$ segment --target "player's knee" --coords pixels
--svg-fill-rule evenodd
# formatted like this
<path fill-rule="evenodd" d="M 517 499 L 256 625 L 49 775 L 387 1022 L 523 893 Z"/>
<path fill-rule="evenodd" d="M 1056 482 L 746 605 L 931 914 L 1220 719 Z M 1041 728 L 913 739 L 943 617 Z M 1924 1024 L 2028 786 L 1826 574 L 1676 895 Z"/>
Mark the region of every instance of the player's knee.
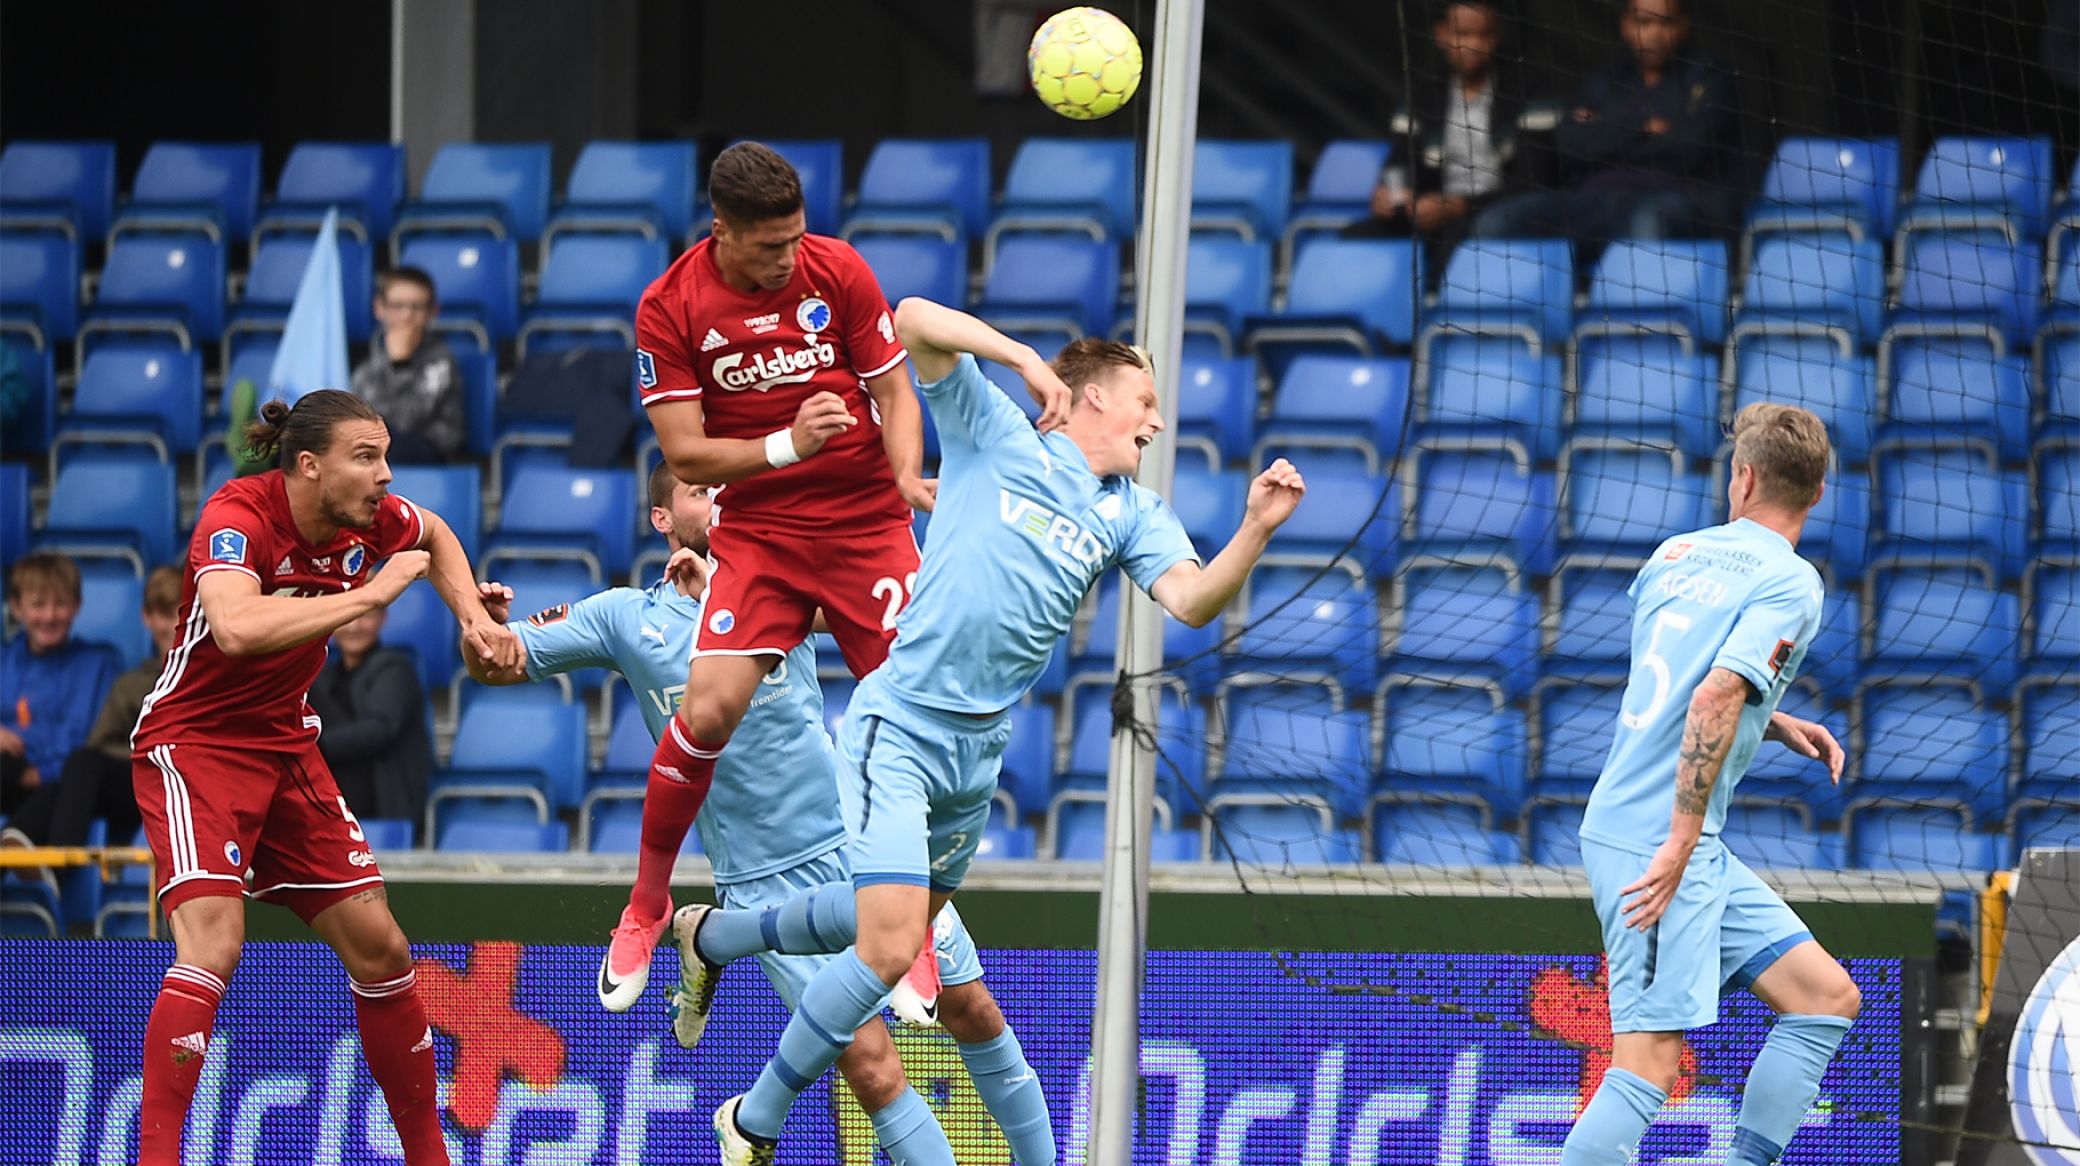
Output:
<path fill-rule="evenodd" d="M 895 1101 L 908 1085 L 901 1062 L 891 1041 L 884 1035 L 880 1040 L 871 1044 L 857 1041 L 840 1060 L 838 1066 L 848 1085 L 869 1113 L 877 1112 Z"/>
<path fill-rule="evenodd" d="M 396 977 L 412 967 L 412 958 L 408 941 L 395 922 L 385 915 L 381 921 L 358 928 L 346 935 L 339 948 L 339 956 L 350 976 L 359 982 L 370 983 Z"/>
<path fill-rule="evenodd" d="M 1824 1014 L 1853 1020 L 1860 1014 L 1861 998 L 1860 988 L 1845 971 L 1831 979 L 1824 989 L 1824 1001 L 1820 1011 Z"/>
<path fill-rule="evenodd" d="M 938 999 L 938 1017 L 941 1024 L 958 1042 L 965 1044 L 980 1044 L 993 1039 L 1003 1031 L 1005 1022 L 999 1007 L 980 980 L 944 987 Z"/>
<path fill-rule="evenodd" d="M 883 928 L 871 935 L 861 934 L 855 948 L 858 958 L 886 984 L 893 985 L 909 970 L 924 942 L 924 928 L 903 926 Z"/>
<path fill-rule="evenodd" d="M 679 715 L 682 727 L 695 740 L 712 741 L 726 740 L 733 734 L 743 714 L 743 708 L 733 707 L 723 693 L 709 690 L 697 693 L 689 692 L 680 704 Z"/>

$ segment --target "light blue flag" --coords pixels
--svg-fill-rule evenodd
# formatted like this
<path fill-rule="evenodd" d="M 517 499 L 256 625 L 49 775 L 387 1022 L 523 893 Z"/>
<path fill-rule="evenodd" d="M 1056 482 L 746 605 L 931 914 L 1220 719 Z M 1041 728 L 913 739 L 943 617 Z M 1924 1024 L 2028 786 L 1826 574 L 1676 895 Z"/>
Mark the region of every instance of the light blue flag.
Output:
<path fill-rule="evenodd" d="M 270 374 L 267 391 L 260 393 L 261 401 L 279 397 L 293 404 L 305 394 L 322 388 L 351 389 L 345 326 L 341 263 L 337 243 L 337 210 L 332 207 L 326 215 L 307 261 Z"/>

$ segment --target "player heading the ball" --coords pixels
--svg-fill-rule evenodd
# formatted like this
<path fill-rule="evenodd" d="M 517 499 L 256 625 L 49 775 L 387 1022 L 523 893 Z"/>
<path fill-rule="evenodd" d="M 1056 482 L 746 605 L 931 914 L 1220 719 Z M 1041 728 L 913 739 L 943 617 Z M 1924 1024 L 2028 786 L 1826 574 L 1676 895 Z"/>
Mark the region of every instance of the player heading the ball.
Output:
<path fill-rule="evenodd" d="M 931 919 L 960 885 L 987 822 L 1014 706 L 1036 682 L 1086 594 L 1103 573 L 1120 567 L 1171 615 L 1196 627 L 1214 620 L 1240 590 L 1274 530 L 1292 514 L 1306 488 L 1298 471 L 1281 459 L 1252 481 L 1242 524 L 1224 549 L 1204 566 L 1167 501 L 1131 480 L 1147 445 L 1163 428 L 1152 370 L 1138 348 L 1091 338 L 1071 343 L 1053 363 L 966 313 L 919 299 L 905 299 L 895 316 L 943 443 L 939 503 L 910 608 L 904 613 L 888 661 L 857 687 L 841 732 L 840 796 L 851 836 L 852 884 L 813 891 L 771 918 L 763 913 L 687 908 L 697 925 L 681 929 L 682 972 L 698 1000 L 703 982 L 731 959 L 768 949 L 833 951 L 854 944 L 811 980 L 773 1058 L 750 1093 L 727 1101 L 713 1119 L 727 1165 L 768 1162 L 793 1099 L 835 1061 L 859 1023 L 877 1011 L 928 934 Z M 1043 410 L 1036 426 L 979 370 L 977 356 L 1016 369 Z"/>

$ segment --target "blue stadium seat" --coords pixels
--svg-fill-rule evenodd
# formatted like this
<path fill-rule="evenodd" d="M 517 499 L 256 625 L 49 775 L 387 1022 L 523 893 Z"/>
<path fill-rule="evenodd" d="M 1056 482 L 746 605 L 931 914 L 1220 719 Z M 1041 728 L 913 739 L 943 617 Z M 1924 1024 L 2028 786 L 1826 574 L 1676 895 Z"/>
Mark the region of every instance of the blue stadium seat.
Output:
<path fill-rule="evenodd" d="M 1221 663 L 1217 649 L 1222 636 L 1219 619 L 1198 629 L 1157 610 L 1163 631 L 1165 665 L 1195 691 L 1208 691 L 1219 677 Z M 1093 671 L 1110 674 L 1114 668 L 1118 643 L 1118 625 L 1122 575 L 1115 571 L 1102 576 L 1094 591 L 1092 614 L 1082 638 L 1076 639 L 1071 668 L 1078 672 Z"/>
<path fill-rule="evenodd" d="M 380 638 L 385 646 L 411 653 L 423 690 L 429 694 L 446 689 L 462 665 L 458 649 L 459 629 L 453 616 L 431 585 L 409 587 L 387 608 Z"/>
<path fill-rule="evenodd" d="M 2022 461 L 2028 456 L 2031 407 L 2024 357 L 2002 355 L 1982 337 L 1921 333 L 1905 330 L 1888 332 L 1880 344 L 1879 355 L 1881 438 L 1930 439 L 1981 439 L 1993 443 L 2003 461 Z"/>
<path fill-rule="evenodd" d="M 0 573 L 28 551 L 31 522 L 31 481 L 28 464 L 21 462 L 0 462 Z"/>
<path fill-rule="evenodd" d="M 277 231 L 306 231 L 319 224 L 328 208 L 338 208 L 340 229 L 368 249 L 388 239 L 398 206 L 405 198 L 406 172 L 403 144 L 390 142 L 302 142 L 293 147 L 279 177 L 273 198 L 262 207 L 254 231 L 255 248 L 262 237 Z M 359 302 L 349 295 L 349 306 Z"/>
<path fill-rule="evenodd" d="M 240 300 L 231 312 L 226 341 L 229 345 L 232 334 L 245 330 L 280 331 L 286 321 L 317 240 L 314 234 L 278 232 L 264 235 L 254 249 Z M 367 306 L 373 302 L 373 279 L 370 244 L 343 234 L 337 239 L 347 340 L 351 343 L 366 342 L 373 330 L 373 316 Z"/>
<path fill-rule="evenodd" d="M 810 139 L 806 140 L 765 140 L 761 143 L 779 154 L 797 170 L 803 193 L 807 230 L 816 234 L 836 235 L 840 228 L 840 210 L 844 193 L 843 146 L 838 139 Z"/>
<path fill-rule="evenodd" d="M 1195 447 L 1203 449 L 1211 466 L 1247 460 L 1255 443 L 1257 387 L 1255 362 L 1248 358 L 1185 358 L 1177 377 L 1178 401 L 1174 426 L 1180 448 Z"/>
<path fill-rule="evenodd" d="M 2048 248 L 2045 256 L 2047 300 L 2044 322 L 2068 334 L 2080 329 L 2080 245 L 2080 202 L 2076 202 L 2053 236 L 2055 250 Z"/>
<path fill-rule="evenodd" d="M 514 336 L 518 320 L 519 279 L 517 248 L 513 241 L 468 235 L 427 235 L 412 238 L 404 247 L 398 262 L 427 271 L 435 284 L 444 326 L 470 321 L 483 331 L 478 348 L 482 350 Z"/>
<path fill-rule="evenodd" d="M 0 433 L 0 441 L 11 456 L 39 455 L 49 449 L 53 436 L 58 405 L 53 368 L 53 355 L 49 349 L 38 349 L 21 340 L 0 333 L 0 344 L 7 347 L 26 384 L 22 411 Z M 0 264 L 4 264 L 4 256 L 0 256 Z"/>
<path fill-rule="evenodd" d="M 1802 667 L 1802 674 L 1811 678 L 1821 691 L 1839 699 L 1861 682 L 1864 635 L 1864 610 L 1860 594 L 1853 588 L 1829 596 L 1824 603 L 1821 625 Z"/>
<path fill-rule="evenodd" d="M 2032 459 L 2033 487 L 2031 533 L 2037 539 L 2041 554 L 2080 555 L 2080 438 L 2054 438 L 2038 444 Z"/>
<path fill-rule="evenodd" d="M 204 232 L 219 249 L 246 241 L 252 231 L 258 206 L 260 182 L 260 147 L 255 143 L 204 143 L 158 142 L 149 147 L 133 179 L 128 200 L 117 213 L 109 231 L 111 247 L 119 234 L 130 231 Z"/>
<path fill-rule="evenodd" d="M 1205 710 L 1180 684 L 1166 683 L 1157 690 L 1156 758 L 1156 795 L 1165 806 L 1195 807 L 1205 800 L 1206 792 L 1209 728 Z M 1110 766 L 1113 721 L 1110 703 L 1115 679 L 1108 664 L 1103 672 L 1078 675 L 1064 699 L 1070 722 L 1057 730 L 1068 746 L 1053 787 L 1056 793 L 1103 794 Z"/>
<path fill-rule="evenodd" d="M 1295 260 L 1283 309 L 1250 322 L 1245 346 L 1255 353 L 1274 348 L 1316 350 L 1325 347 L 1370 357 L 1383 346 L 1404 347 L 1413 341 L 1416 307 L 1420 303 L 1423 274 L 1422 251 L 1407 240 L 1323 238 L 1303 246 Z"/>
<path fill-rule="evenodd" d="M 2042 800 L 2080 804 L 2080 750 L 2073 744 L 2080 739 L 2080 679 L 2068 673 L 2028 678 L 2018 689 L 2016 721 L 2018 726 L 2015 801 Z"/>
<path fill-rule="evenodd" d="M 1569 674 L 1623 672 L 1630 669 L 1632 617 L 1629 589 L 1638 569 L 1637 557 L 1590 556 L 1569 556 L 1558 561 L 1547 585 L 1541 649 L 1548 674 Z"/>
<path fill-rule="evenodd" d="M 1843 790 L 1831 783 L 1825 767 L 1783 745 L 1762 741 L 1733 794 L 1737 801 L 1787 803 L 1803 807 L 1811 823 L 1836 822 L 1846 801 Z M 1785 692 L 1778 706 L 1782 712 L 1826 725 L 1848 751 L 1855 748 L 1850 732 L 1850 716 L 1818 698 L 1811 683 L 1794 682 Z M 1819 645 L 1808 651 L 1806 673 L 1810 674 Z"/>
<path fill-rule="evenodd" d="M 78 639 L 109 644 L 121 655 L 121 669 L 127 670 L 151 658 L 151 640 L 139 614 L 143 605 L 144 583 L 128 565 L 90 560 L 81 564 L 81 608 L 72 630 Z"/>
<path fill-rule="evenodd" d="M 603 785 L 640 789 L 646 780 L 657 742 L 649 734 L 640 702 L 648 698 L 631 693 L 625 683 L 611 684 L 608 690 L 612 695 L 613 709 L 605 751 L 599 767 L 588 775 L 588 789 L 596 789 Z"/>
<path fill-rule="evenodd" d="M 1989 871 L 1996 865 L 1995 836 L 1975 833 L 1968 818 L 1959 810 L 1910 804 L 1881 803 L 1861 808 L 1845 822 L 1849 866 L 1858 870 L 1939 871 L 1978 874 Z"/>
<path fill-rule="evenodd" d="M 1821 235 L 1773 237 L 1760 244 L 1744 280 L 1740 311 L 1729 341 L 1738 341 L 1748 331 L 1830 332 L 1837 336 L 1845 355 L 1875 340 L 1882 321 L 1885 282 L 1881 244 L 1875 240 L 1852 241 L 1843 237 Z"/>
<path fill-rule="evenodd" d="M 985 238 L 985 264 L 991 266 L 1000 238 L 1021 232 L 1076 233 L 1095 239 L 1126 240 L 1133 235 L 1138 188 L 1135 141 L 1130 138 L 1039 138 L 1024 139 L 1012 159 L 1001 199 Z"/>
<path fill-rule="evenodd" d="M 1270 310 L 1273 281 L 1272 247 L 1269 242 L 1240 240 L 1223 235 L 1194 236 L 1189 240 L 1186 273 L 1186 331 L 1210 337 L 1224 356 L 1233 354 L 1247 323 Z"/>
<path fill-rule="evenodd" d="M 1027 701 L 1011 708 L 1012 732 L 1003 756 L 999 779 L 1000 790 L 1009 794 L 1022 814 L 1034 814 L 1044 809 L 1052 793 L 1056 729 L 1055 708 L 1049 703 Z M 826 705 L 828 709 L 832 694 L 826 689 Z"/>
<path fill-rule="evenodd" d="M 1192 231 L 1229 231 L 1251 240 L 1273 241 L 1282 237 L 1288 220 L 1294 181 L 1293 148 L 1289 141 L 1237 141 L 1200 138 L 1195 144 L 1192 177 Z"/>
<path fill-rule="evenodd" d="M 1893 567 L 1874 565 L 1866 585 L 1871 629 L 1865 676 L 1875 678 L 1943 676 L 1972 680 L 1989 698 L 2003 698 L 2017 676 L 2020 652 L 2020 606 L 2016 594 L 2002 590 L 1987 572 L 1966 567 Z"/>
<path fill-rule="evenodd" d="M 1256 467 L 1268 465 L 1276 456 L 1293 456 L 1312 470 L 1330 460 L 1337 466 L 1375 474 L 1389 469 L 1399 456 L 1408 427 L 1410 366 L 1406 358 L 1372 358 L 1305 355 L 1293 359 L 1279 381 L 1269 417 L 1263 422 L 1252 460 Z M 1362 461 L 1351 461 L 1354 452 Z"/>
<path fill-rule="evenodd" d="M 1539 461 L 1550 460 L 1557 453 L 1564 411 L 1561 361 L 1557 355 L 1542 355 L 1521 337 L 1427 331 L 1417 348 L 1413 378 L 1414 414 L 1420 435 L 1427 437 L 1504 438 L 1518 443 Z"/>
<path fill-rule="evenodd" d="M 1360 579 L 1336 565 L 1283 566 L 1272 563 L 1259 568 L 1248 582 L 1243 601 L 1243 629 L 1226 647 L 1226 672 L 1259 671 L 1278 673 L 1312 672 L 1334 679 L 1347 694 L 1370 690 L 1374 681 L 1379 619 L 1372 590 Z"/>
<path fill-rule="evenodd" d="M 1509 240 L 1473 239 L 1456 248 L 1448 261 L 1439 286 L 1435 308 L 1423 319 L 1423 327 L 1489 331 L 1507 330 L 1557 350 L 1572 331 L 1574 272 L 1569 244 L 1563 240 Z"/>
<path fill-rule="evenodd" d="M 1529 574 L 1545 574 L 1552 562 L 1555 495 L 1552 475 L 1536 470 L 1523 450 L 1505 442 L 1439 439 L 1419 441 L 1402 463 L 1403 514 L 1402 553 L 1469 561 L 1501 556 Z"/>
<path fill-rule="evenodd" d="M 1449 867 L 1515 864 L 1521 860 L 1517 838 L 1494 829 L 1486 808 L 1456 803 L 1376 803 L 1370 816 L 1373 862 L 1434 867 Z"/>
<path fill-rule="evenodd" d="M 1300 203 L 1293 207 L 1282 245 L 1284 266 L 1288 267 L 1300 246 L 1315 239 L 1328 236 L 1369 213 L 1370 198 L 1394 149 L 1389 142 L 1376 140 L 1338 139 L 1327 142 L 1315 161 Z"/>
<path fill-rule="evenodd" d="M 103 239 L 113 214 L 116 187 L 114 144 L 106 141 L 19 141 L 12 142 L 0 155 L 0 227 L 22 226 L 55 227 L 72 235 L 76 244 L 83 245 Z"/>
<path fill-rule="evenodd" d="M 30 338 L 39 350 L 70 341 L 76 332 L 79 313 L 80 264 L 78 243 L 57 232 L 43 229 L 19 229 L 0 225 L 0 332 L 19 332 Z"/>
<path fill-rule="evenodd" d="M 1120 270 L 1118 244 L 1070 237 L 1023 235 L 1002 240 L 975 311 L 996 321 L 1001 320 L 1014 327 L 1043 327 L 1071 335 L 1108 335 L 1117 312 Z"/>
<path fill-rule="evenodd" d="M 1532 689 L 1531 714 L 1535 745 L 1531 773 L 1533 797 L 1587 798 L 1608 756 L 1625 691 L 1623 674 L 1596 679 L 1571 680 L 1557 677 L 1542 680 Z"/>
<path fill-rule="evenodd" d="M 110 554 L 129 559 L 141 576 L 149 565 L 171 561 L 177 551 L 175 529 L 176 488 L 172 465 L 126 451 L 101 452 L 89 449 L 72 455 L 58 470 L 43 528 L 38 533 L 38 541 L 77 554 L 89 553 Z"/>
<path fill-rule="evenodd" d="M 580 703 L 565 703 L 555 687 L 526 687 L 477 691 L 461 708 L 448 767 L 438 779 L 441 784 L 513 785 L 536 789 L 545 795 L 554 811 L 577 806 L 584 784 L 586 753 L 585 707 Z"/>
<path fill-rule="evenodd" d="M 1513 699 L 1523 691 L 1535 671 L 1539 607 L 1518 570 L 1506 565 L 1404 565 L 1395 578 L 1393 599 L 1386 605 L 1382 649 L 1384 673 L 1454 678 L 1467 677 L 1496 681 Z"/>
<path fill-rule="evenodd" d="M 966 249 L 960 244 L 930 237 L 876 234 L 857 238 L 855 246 L 876 276 L 886 298 L 892 306 L 908 296 L 919 296 L 957 308 L 965 306 L 967 298 Z"/>
<path fill-rule="evenodd" d="M 1965 225 L 1982 229 L 1989 224 L 2007 231 L 2010 241 L 2041 237 L 2049 208 L 2053 175 L 2049 138 L 1956 137 L 1938 138 L 1923 159 L 1900 228 L 1903 233 L 1921 229 L 1953 230 Z"/>
<path fill-rule="evenodd" d="M 1063 803 L 1056 818 L 1051 849 L 1054 858 L 1067 861 L 1096 861 L 1104 855 L 1104 804 L 1091 802 Z M 1164 826 L 1159 812 L 1158 821 L 1148 841 L 1151 860 L 1158 863 L 1199 862 L 1204 860 L 1204 842 L 1199 828 L 1171 828 Z"/>
<path fill-rule="evenodd" d="M 564 232 L 632 232 L 658 241 L 673 252 L 690 239 L 697 181 L 695 148 L 691 142 L 594 140 L 584 146 L 570 172 L 563 197 L 544 230 L 545 242 Z"/>
<path fill-rule="evenodd" d="M 1217 807 L 1204 823 L 1211 843 L 1207 852 L 1214 861 L 1235 861 L 1252 866 L 1279 869 L 1347 863 L 1357 859 L 1359 848 L 1349 832 L 1335 829 L 1318 807 L 1289 804 L 1236 804 Z"/>
<path fill-rule="evenodd" d="M 1903 238 L 1893 324 L 1985 334 L 1989 329 L 1995 338 L 2017 348 L 2026 345 L 2036 329 L 2042 256 L 2034 240 L 2014 246 L 1982 234 L 1921 233 Z"/>
<path fill-rule="evenodd" d="M 570 850 L 569 829 L 562 821 L 538 823 L 474 820 L 464 817 L 445 822 L 440 834 L 439 847 L 442 851 L 516 854 L 562 852 Z"/>
<path fill-rule="evenodd" d="M 1867 684 L 1858 694 L 1861 747 L 1855 761 L 1855 781 L 1846 788 L 1853 814 L 1857 802 L 1880 799 L 1955 805 L 1980 822 L 2004 821 L 2009 793 L 2008 727 L 2003 716 L 1983 703 L 1964 685 L 1902 684 Z"/>
<path fill-rule="evenodd" d="M 2064 805 L 2039 805 L 2018 810 L 2009 830 L 2018 858 L 2024 850 L 2032 848 L 2071 850 L 2080 849 L 2080 806 Z"/>
<path fill-rule="evenodd" d="M 0 881 L 0 939 L 41 939 L 58 940 L 62 934 L 65 909 L 56 889 L 42 881 L 10 877 Z"/>
<path fill-rule="evenodd" d="M 1711 488 L 1701 475 L 1689 471 L 1679 450 L 1669 446 L 1601 438 L 1581 438 L 1570 441 L 1561 454 L 1559 473 L 1561 537 L 1581 549 L 1608 551 L 1648 551 L 1673 534 L 1699 529 L 1710 524 Z"/>
<path fill-rule="evenodd" d="M 1921 557 L 1972 556 L 1986 563 L 2004 579 L 2018 574 L 2025 558 L 2029 487 L 2021 475 L 2003 472 L 1990 445 L 1878 450 L 1874 518 L 1878 552 Z"/>
<path fill-rule="evenodd" d="M 1034 857 L 1037 849 L 1037 833 L 1032 827 L 1019 825 L 1005 826 L 994 822 L 982 831 L 974 857 L 979 860 L 1026 860 Z"/>
<path fill-rule="evenodd" d="M 1834 583 L 1861 579 L 1868 556 L 1871 499 L 1868 474 L 1835 470 L 1826 477 L 1821 498 L 1810 511 L 1798 547 L 1800 555 L 1816 562 Z M 1715 475 L 1715 481 L 1725 480 Z"/>
<path fill-rule="evenodd" d="M 1709 458 L 1724 439 L 1719 421 L 1719 366 L 1716 356 L 1683 352 L 1676 340 L 1664 337 L 1617 338 L 1585 348 L 1576 365 L 1576 382 L 1566 399 L 1570 435 L 1611 437 L 1673 443 L 1691 458 Z"/>
<path fill-rule="evenodd" d="M 869 156 L 842 232 L 845 238 L 877 233 L 930 233 L 963 246 L 983 231 L 990 212 L 991 178 L 989 140 L 982 138 L 928 139 L 924 138 L 887 138 L 877 142 Z"/>
<path fill-rule="evenodd" d="M 515 594 L 511 606 L 512 617 L 521 619 L 552 610 L 561 605 L 578 601 L 599 589 L 601 580 L 593 574 L 589 565 L 575 561 L 548 561 L 520 559 L 500 565 L 497 571 L 484 570 L 486 575 L 511 587 Z"/>
<path fill-rule="evenodd" d="M 162 456 L 191 454 L 200 443 L 203 412 L 203 378 L 201 354 L 163 339 L 108 340 L 96 345 L 86 357 L 69 414 L 65 416 L 59 439 L 98 442 L 127 439 L 151 444 Z"/>
<path fill-rule="evenodd" d="M 1303 461 L 1308 489 L 1319 497 L 1339 499 L 1337 505 L 1296 510 L 1292 517 L 1271 535 L 1269 549 L 1272 554 L 1327 559 L 1340 557 L 1358 567 L 1371 579 L 1392 574 L 1396 545 L 1405 518 L 1399 479 L 1333 463 L 1324 468 L 1314 468 L 1314 462 Z"/>
<path fill-rule="evenodd" d="M 1765 869 L 1795 869 L 1832 870 L 1840 869 L 1839 838 L 1816 831 L 1809 812 L 1800 806 L 1780 803 L 1760 803 L 1738 800 L 1729 807 L 1721 838 L 1733 855 L 1751 867 Z"/>
<path fill-rule="evenodd" d="M 575 558 L 594 564 L 605 578 L 625 575 L 634 559 L 635 485 L 627 471 L 580 468 L 561 469 L 543 464 L 522 465 L 506 482 L 499 523 L 491 535 L 491 558 L 504 553 L 518 558 Z"/>
<path fill-rule="evenodd" d="M 473 562 L 477 559 L 482 518 L 481 471 L 473 464 L 450 466 L 394 466 L 388 490 L 441 517 L 454 533 Z"/>
<path fill-rule="evenodd" d="M 1529 862 L 1540 865 L 1564 867 L 1580 867 L 1582 863 L 1579 834 L 1584 808 L 1580 801 L 1554 800 L 1536 802 L 1528 808 L 1523 820 L 1526 853 Z"/>
<path fill-rule="evenodd" d="M 409 819 L 389 818 L 357 818 L 367 845 L 380 856 L 390 852 L 408 850 L 414 848 L 417 824 Z"/>
<path fill-rule="evenodd" d="M 196 234 L 153 234 L 122 236 L 110 246 L 93 306 L 82 329 L 118 331 L 162 331 L 181 336 L 191 345 L 215 342 L 221 336 L 224 319 L 225 276 L 223 247 Z"/>
<path fill-rule="evenodd" d="M 640 849 L 642 804 L 639 798 L 590 798 L 581 817 L 581 832 L 584 848 L 588 853 L 636 855 Z M 689 830 L 680 850 L 682 855 L 699 853 L 698 830 Z"/>
<path fill-rule="evenodd" d="M 1587 301 L 1576 324 L 1576 343 L 1619 329 L 1645 328 L 1688 337 L 1695 346 L 1717 348 L 1725 338 L 1730 270 L 1725 245 L 1717 241 L 1622 240 L 1611 244 L 1598 260 L 1589 287 Z"/>
<path fill-rule="evenodd" d="M 1815 413 L 1825 425 L 1836 457 L 1842 465 L 1861 466 L 1869 459 L 1874 423 L 1875 376 L 1869 358 L 1839 350 L 1834 344 L 1802 342 L 1790 338 L 1759 336 L 1752 343 L 1740 345 L 1737 357 L 1732 357 L 1734 386 L 1730 411 L 1721 419 L 1727 426 L 1742 407 L 1758 402 L 1798 405 Z"/>
<path fill-rule="evenodd" d="M 1170 501 L 1174 511 L 1203 558 L 1210 559 L 1231 537 L 1242 518 L 1248 484 L 1248 476 L 1238 471 L 1202 470 L 1180 465 L 1174 474 Z"/>
<path fill-rule="evenodd" d="M 2023 575 L 2024 617 L 2027 641 L 2026 648 L 2032 670 L 2051 671 L 2080 669 L 2080 560 L 2066 559 L 2033 562 Z"/>
<path fill-rule="evenodd" d="M 1791 137 L 1779 142 L 1745 229 L 1743 246 L 1752 255 L 1752 240 L 1774 233 L 1846 232 L 1861 240 L 1889 240 L 1896 215 L 1900 177 L 1899 149 L 1897 139 L 1876 139 Z"/>
<path fill-rule="evenodd" d="M 497 143 L 449 142 L 439 149 L 422 179 L 418 197 L 401 208 L 392 228 L 393 251 L 404 250 L 404 241 L 421 232 L 469 231 L 485 233 L 502 241 L 529 243 L 539 240 L 547 219 L 550 199 L 550 146 L 546 143 Z"/>
<path fill-rule="evenodd" d="M 1498 684 L 1390 676 L 1379 687 L 1373 713 L 1374 750 L 1380 764 L 1372 788 L 1374 803 L 1447 798 L 1475 800 L 1499 818 L 1514 818 L 1526 792 L 1528 749 L 1525 721 Z"/>
<path fill-rule="evenodd" d="M 546 334 L 585 335 L 618 338 L 621 345 L 632 350 L 636 344 L 632 321 L 642 293 L 668 266 L 667 246 L 664 240 L 624 234 L 563 234 L 549 248 L 536 297 L 518 334 L 523 356 L 530 340 Z"/>

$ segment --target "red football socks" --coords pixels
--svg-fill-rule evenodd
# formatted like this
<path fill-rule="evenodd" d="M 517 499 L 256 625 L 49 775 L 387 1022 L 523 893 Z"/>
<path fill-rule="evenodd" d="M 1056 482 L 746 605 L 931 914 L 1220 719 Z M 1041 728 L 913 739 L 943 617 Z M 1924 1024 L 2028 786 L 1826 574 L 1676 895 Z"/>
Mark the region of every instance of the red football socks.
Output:
<path fill-rule="evenodd" d="M 205 1062 L 217 1008 L 227 986 L 215 973 L 194 965 L 174 964 L 165 974 L 146 1027 L 140 1123 L 140 1163 L 144 1166 L 180 1166 L 182 1128 Z"/>
<path fill-rule="evenodd" d="M 695 740 L 685 733 L 676 715 L 659 741 L 648 776 L 642 813 L 638 874 L 629 902 L 646 920 L 661 917 L 671 906 L 669 883 L 678 853 L 712 784 L 715 764 L 727 743 Z"/>
<path fill-rule="evenodd" d="M 423 1006 L 415 990 L 415 973 L 408 970 L 402 975 L 373 984 L 350 981 L 364 1056 L 374 1079 L 383 1093 L 408 1166 L 448 1166 L 450 1160 L 442 1137 L 437 1092 L 434 1041 Z"/>

